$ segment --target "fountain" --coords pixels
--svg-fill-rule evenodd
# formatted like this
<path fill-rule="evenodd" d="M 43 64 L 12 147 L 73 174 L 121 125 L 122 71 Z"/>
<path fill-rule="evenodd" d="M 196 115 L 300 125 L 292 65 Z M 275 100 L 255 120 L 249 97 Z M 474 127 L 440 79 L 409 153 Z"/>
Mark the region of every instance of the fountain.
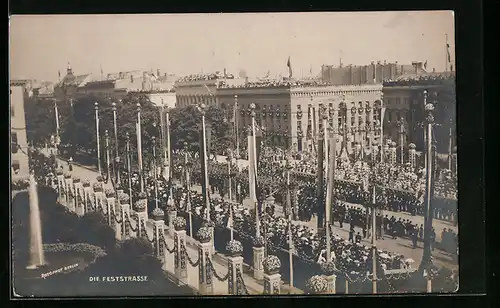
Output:
<path fill-rule="evenodd" d="M 29 178 L 30 182 L 29 189 L 29 201 L 30 215 L 30 230 L 29 263 L 26 269 L 36 269 L 46 264 L 45 261 L 42 241 L 40 213 L 39 207 L 37 187 L 34 174 L 35 173 L 31 172 Z"/>

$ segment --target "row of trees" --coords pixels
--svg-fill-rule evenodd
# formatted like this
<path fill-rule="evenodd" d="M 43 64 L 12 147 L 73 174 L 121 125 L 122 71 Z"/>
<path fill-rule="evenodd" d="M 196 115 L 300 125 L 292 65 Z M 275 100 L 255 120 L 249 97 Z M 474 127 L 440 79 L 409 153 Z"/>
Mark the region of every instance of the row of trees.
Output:
<path fill-rule="evenodd" d="M 96 157 L 96 138 L 95 107 L 93 103 L 97 102 L 99 107 L 100 129 L 100 136 L 104 137 L 105 130 L 109 131 L 111 150 L 114 150 L 114 134 L 112 100 L 88 96 L 70 102 L 57 102 L 59 119 L 61 148 L 67 149 L 68 155 L 73 156 L 79 151 Z M 157 137 L 157 151 L 160 145 L 160 107 L 156 106 L 145 96 L 131 96 L 116 104 L 118 140 L 122 158 L 125 151 L 126 133 L 130 135 L 130 149 L 132 154 L 136 155 L 136 143 L 137 102 L 141 104 L 142 145 L 145 162 L 152 156 L 152 136 Z M 201 128 L 202 124 L 200 111 L 194 105 L 170 110 L 170 118 L 171 146 L 173 150 L 183 149 L 186 142 L 190 151 L 195 152 L 199 151 Z M 28 140 L 34 145 L 40 146 L 50 142 L 50 137 L 55 135 L 56 129 L 56 118 L 53 100 L 39 99 L 33 98 L 26 102 L 26 120 Z M 232 135 L 232 124 L 227 119 L 227 113 L 224 109 L 214 106 L 209 106 L 206 111 L 207 137 L 211 141 L 209 146 L 212 153 L 224 153 L 230 147 L 234 147 L 234 139 Z M 242 147 L 247 139 L 240 138 Z M 101 139 L 101 148 L 105 147 Z"/>

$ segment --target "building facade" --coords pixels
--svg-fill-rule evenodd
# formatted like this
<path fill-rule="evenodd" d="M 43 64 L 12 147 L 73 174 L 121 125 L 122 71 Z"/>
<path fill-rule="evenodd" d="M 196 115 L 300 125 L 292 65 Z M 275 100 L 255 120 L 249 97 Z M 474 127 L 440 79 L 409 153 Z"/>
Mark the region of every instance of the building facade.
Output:
<path fill-rule="evenodd" d="M 11 145 L 11 168 L 12 182 L 21 179 L 26 179 L 29 175 L 29 165 L 28 148 L 24 107 L 24 102 L 27 95 L 26 87 L 26 83 L 22 82 L 10 82 L 10 119 L 11 127 L 10 125 Z"/>
<path fill-rule="evenodd" d="M 91 74 L 78 75 L 74 75 L 73 71 L 70 64 L 68 63 L 66 75 L 54 86 L 54 95 L 55 99 L 62 101 L 67 100 L 71 98 L 76 98 L 79 94 L 80 88 L 84 86 L 87 82 L 91 81 Z"/>
<path fill-rule="evenodd" d="M 370 146 L 377 143 L 380 137 L 380 130 L 375 123 L 380 120 L 382 89 L 382 85 L 365 85 L 361 86 L 295 86 L 218 88 L 217 103 L 223 108 L 228 109 L 228 114 L 232 114 L 236 105 L 238 127 L 242 128 L 251 124 L 251 117 L 249 111 L 250 104 L 255 104 L 256 123 L 263 131 L 268 142 L 284 146 L 289 149 L 296 151 L 314 151 L 320 133 L 325 122 L 330 133 L 339 134 L 337 149 L 341 149 L 343 137 L 347 138 L 345 145 L 347 151 L 351 151 L 357 143 L 369 152 Z M 321 115 L 322 108 L 326 108 L 326 120 Z"/>
<path fill-rule="evenodd" d="M 398 62 L 390 63 L 378 61 L 377 63 L 373 62 L 369 65 L 351 65 L 334 67 L 333 65 L 323 65 L 321 71 L 320 77 L 323 82 L 335 85 L 354 85 L 375 84 L 379 84 L 386 80 L 394 80 L 405 74 L 423 71 L 423 64 L 420 62 L 414 62 L 410 65 L 400 65 Z"/>
<path fill-rule="evenodd" d="M 417 151 L 424 151 L 424 138 L 423 125 L 425 122 L 426 113 L 424 109 L 424 99 L 435 104 L 435 109 L 433 115 L 435 120 L 434 133 L 435 143 L 438 153 L 449 154 L 456 145 L 456 110 L 455 77 L 453 72 L 447 73 L 433 73 L 407 74 L 394 81 L 384 83 L 383 91 L 386 108 L 384 120 L 384 132 L 399 144 L 400 136 L 403 135 L 405 142 L 405 146 L 410 143 L 415 143 Z M 427 95 L 425 96 L 424 91 L 427 91 Z"/>

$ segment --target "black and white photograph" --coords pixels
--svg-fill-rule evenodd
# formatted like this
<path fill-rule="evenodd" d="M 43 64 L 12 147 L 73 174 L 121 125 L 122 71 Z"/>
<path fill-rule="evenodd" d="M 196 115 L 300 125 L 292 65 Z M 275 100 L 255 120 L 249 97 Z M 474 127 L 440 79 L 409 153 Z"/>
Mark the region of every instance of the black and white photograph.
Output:
<path fill-rule="evenodd" d="M 455 17 L 452 11 L 362 11 L 342 12 L 67 15 L 11 15 L 9 34 L 11 208 L 11 292 L 13 298 L 144 296 L 179 296 L 346 295 L 456 293 L 459 289 L 459 267 L 456 105 Z"/>

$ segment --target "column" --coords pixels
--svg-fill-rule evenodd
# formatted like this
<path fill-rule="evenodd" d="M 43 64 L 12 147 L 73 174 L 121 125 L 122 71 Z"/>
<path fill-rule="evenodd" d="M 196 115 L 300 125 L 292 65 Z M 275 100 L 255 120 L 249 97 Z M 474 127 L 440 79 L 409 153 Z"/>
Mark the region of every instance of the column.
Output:
<path fill-rule="evenodd" d="M 414 143 L 410 143 L 409 146 L 409 156 L 408 154 L 410 166 L 413 168 L 416 168 L 416 146 Z"/>
<path fill-rule="evenodd" d="M 281 275 L 279 272 L 281 265 L 279 258 L 273 255 L 270 255 L 265 258 L 263 262 L 264 274 L 264 294 L 273 295 L 280 294 L 281 279 Z"/>
<path fill-rule="evenodd" d="M 120 201 L 121 219 L 122 222 L 120 228 L 120 238 L 121 240 L 125 240 L 130 238 L 130 227 L 128 221 L 129 221 L 130 211 L 130 206 L 127 202 L 129 201 L 125 202 Z"/>
<path fill-rule="evenodd" d="M 64 178 L 61 171 L 58 170 L 57 178 L 58 196 L 59 202 L 62 202 L 63 194 L 63 186 L 64 188 L 63 184 Z"/>
<path fill-rule="evenodd" d="M 186 258 L 185 251 L 181 248 L 187 244 L 185 244 L 186 232 L 185 227 L 186 229 L 186 223 L 185 219 L 181 217 L 177 217 L 174 221 L 174 258 L 175 274 L 177 278 L 178 278 L 180 282 L 187 283 L 187 278 L 188 272 L 187 274 Z"/>
<path fill-rule="evenodd" d="M 359 141 L 355 141 L 354 152 L 356 161 L 358 158 L 359 160 L 361 148 L 361 143 L 360 145 Z"/>
<path fill-rule="evenodd" d="M 64 184 L 65 190 L 65 196 L 64 201 L 65 199 L 65 205 L 70 211 L 74 212 L 74 209 L 72 205 L 73 198 L 72 197 L 73 192 L 72 191 L 72 180 L 70 175 L 68 174 L 66 175 L 65 176 Z"/>
<path fill-rule="evenodd" d="M 159 208 L 155 208 L 152 213 L 153 219 L 153 234 L 155 239 L 153 244 L 154 248 L 154 252 L 158 258 L 163 259 L 165 253 L 164 248 L 165 250 L 164 243 L 164 233 L 163 235 L 164 229 L 164 211 Z"/>
<path fill-rule="evenodd" d="M 95 210 L 98 212 L 102 210 L 103 210 L 103 192 L 98 190 L 96 191 L 94 188 L 95 204 Z"/>
<path fill-rule="evenodd" d="M 209 229 L 205 227 L 201 227 L 198 231 L 196 235 L 199 242 L 198 245 L 198 256 L 200 261 L 199 266 L 199 291 L 201 295 L 208 295 L 213 294 L 213 284 L 211 268 L 210 264 L 212 260 L 211 249 L 211 244 L 210 239 L 211 233 Z"/>
<path fill-rule="evenodd" d="M 176 217 L 177 217 L 177 213 L 176 210 L 172 209 L 168 211 L 168 219 L 169 235 L 173 237 L 174 233 L 174 228 L 173 223 Z M 170 200 L 172 198 L 171 196 Z"/>
<path fill-rule="evenodd" d="M 321 269 L 326 279 L 327 283 L 327 293 L 332 294 L 336 294 L 336 276 L 334 273 L 336 269 L 335 264 L 332 262 L 326 262 L 321 264 Z"/>
<path fill-rule="evenodd" d="M 83 200 L 84 214 L 89 212 L 90 207 L 89 202 L 90 204 L 90 183 L 86 182 L 84 182 L 83 187 Z"/>
<path fill-rule="evenodd" d="M 387 143 L 383 144 L 382 148 L 382 152 L 381 155 L 384 155 L 384 162 L 388 162 L 389 159 L 388 155 L 389 157 L 389 140 Z"/>
<path fill-rule="evenodd" d="M 147 219 L 145 209 L 143 209 L 140 211 L 139 212 L 137 206 L 136 209 L 137 227 L 136 225 L 137 232 L 136 237 L 138 238 L 142 237 L 147 236 L 145 228 Z"/>
<path fill-rule="evenodd" d="M 331 274 L 331 275 L 326 276 L 326 279 L 328 283 L 328 293 L 332 294 L 336 294 L 336 276 L 335 274 Z"/>
<path fill-rule="evenodd" d="M 242 255 L 243 249 L 242 243 L 236 240 L 232 240 L 226 245 L 226 249 L 229 255 L 228 258 L 228 295 L 239 295 L 238 286 L 238 276 L 240 276 L 242 280 L 242 269 L 243 259 Z"/>
<path fill-rule="evenodd" d="M 75 189 L 76 195 L 76 213 L 78 216 L 82 216 L 85 214 L 84 199 L 83 201 L 84 196 L 83 187 L 82 189 L 82 184 L 79 179 L 76 179 L 75 177 L 74 182 Z"/>
<path fill-rule="evenodd" d="M 264 239 L 262 236 L 255 238 L 253 240 L 253 277 L 257 280 L 262 280 L 264 271 L 263 269 L 264 251 Z"/>
<path fill-rule="evenodd" d="M 106 208 L 108 225 L 112 228 L 115 229 L 115 225 L 116 223 L 114 215 L 115 211 L 115 202 L 114 191 L 113 194 L 109 194 L 109 191 L 106 191 Z"/>

